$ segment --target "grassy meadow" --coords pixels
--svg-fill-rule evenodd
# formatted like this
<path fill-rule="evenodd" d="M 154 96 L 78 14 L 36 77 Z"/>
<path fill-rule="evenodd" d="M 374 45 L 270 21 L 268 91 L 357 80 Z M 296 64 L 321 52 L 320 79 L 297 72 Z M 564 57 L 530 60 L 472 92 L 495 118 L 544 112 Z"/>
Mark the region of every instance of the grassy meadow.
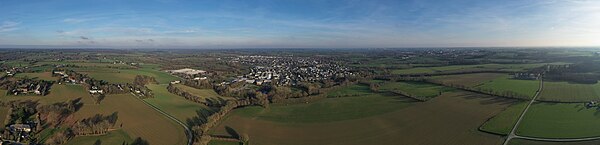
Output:
<path fill-rule="evenodd" d="M 128 134 L 122 130 L 113 130 L 115 131 L 111 131 L 104 135 L 92 136 L 79 136 L 74 138 L 66 143 L 65 145 L 92 145 L 98 141 L 103 145 L 116 145 L 124 143 L 131 143 L 134 139 L 130 138 Z"/>
<path fill-rule="evenodd" d="M 204 98 L 217 98 L 228 99 L 232 99 L 229 97 L 224 97 L 218 94 L 212 89 L 198 89 L 181 84 L 177 84 L 174 86 L 182 90 L 196 96 Z"/>
<path fill-rule="evenodd" d="M 563 63 L 533 63 L 529 64 L 491 64 L 469 65 L 452 65 L 448 66 L 430 67 L 418 67 L 406 69 L 397 69 L 392 71 L 393 74 L 419 74 L 430 73 L 451 72 L 474 71 L 485 70 L 489 70 L 512 71 L 524 71 L 528 69 L 539 67 L 548 64 L 565 64 Z"/>
<path fill-rule="evenodd" d="M 530 108 L 524 117 L 516 132 L 518 135 L 534 137 L 557 138 L 579 138 L 600 136 L 600 111 L 594 107 L 592 108 L 586 108 L 583 103 L 534 103 Z"/>
<path fill-rule="evenodd" d="M 56 77 L 52 77 L 52 76 L 51 72 L 40 72 L 36 73 L 18 73 L 14 76 L 16 77 L 23 78 L 27 77 L 28 78 L 36 78 L 41 80 L 54 81 L 58 80 L 60 78 Z"/>
<path fill-rule="evenodd" d="M 501 77 L 484 83 L 476 87 L 477 88 L 494 90 L 496 92 L 500 92 L 511 91 L 516 93 L 520 95 L 524 95 L 528 97 L 528 98 L 532 98 L 535 94 L 536 92 L 539 88 L 539 80 L 523 80 L 513 79 L 508 75 L 504 76 L 506 77 Z"/>
<path fill-rule="evenodd" d="M 155 106 L 165 112 L 171 115 L 181 121 L 184 122 L 189 118 L 196 116 L 196 111 L 203 109 L 208 109 L 207 107 L 199 103 L 191 102 L 180 96 L 171 93 L 166 90 L 167 85 L 161 85 L 151 84 L 146 86 L 154 92 L 154 98 L 146 98 L 145 101 Z"/>
<path fill-rule="evenodd" d="M 468 87 L 474 87 L 501 77 L 504 77 L 508 74 L 494 73 L 475 73 L 471 74 L 467 74 L 453 75 L 435 76 L 431 78 L 432 80 L 440 82 L 446 84 L 453 84 L 462 85 Z"/>
<path fill-rule="evenodd" d="M 432 98 L 437 96 L 444 92 L 446 92 L 454 90 L 454 89 L 447 87 L 428 83 L 416 82 L 385 82 L 379 89 L 382 91 L 398 91 L 403 92 L 409 94 L 413 96 L 416 96 L 424 98 Z"/>

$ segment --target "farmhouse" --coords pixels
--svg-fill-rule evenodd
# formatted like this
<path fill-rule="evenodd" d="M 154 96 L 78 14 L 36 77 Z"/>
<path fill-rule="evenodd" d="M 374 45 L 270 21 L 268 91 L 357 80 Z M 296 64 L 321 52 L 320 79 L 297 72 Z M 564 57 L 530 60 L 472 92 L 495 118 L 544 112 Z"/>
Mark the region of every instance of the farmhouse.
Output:
<path fill-rule="evenodd" d="M 103 94 L 103 90 L 102 90 L 95 86 L 92 86 L 90 90 L 89 89 L 90 94 Z"/>
<path fill-rule="evenodd" d="M 31 127 L 29 125 L 25 124 L 12 124 L 14 125 L 10 125 L 9 128 L 11 132 L 29 132 L 31 131 Z"/>
<path fill-rule="evenodd" d="M 168 70 L 167 72 L 174 74 L 178 74 L 193 75 L 206 73 L 207 72 L 203 70 L 199 70 L 188 68 L 183 68 L 185 69 L 173 70 Z"/>

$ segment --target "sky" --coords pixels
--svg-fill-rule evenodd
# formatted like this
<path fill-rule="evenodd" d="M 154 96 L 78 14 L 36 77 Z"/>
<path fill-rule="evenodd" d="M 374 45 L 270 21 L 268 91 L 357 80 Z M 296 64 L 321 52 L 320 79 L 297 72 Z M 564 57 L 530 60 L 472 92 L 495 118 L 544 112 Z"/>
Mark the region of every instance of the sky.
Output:
<path fill-rule="evenodd" d="M 412 47 L 497 47 L 600 46 L 600 1 L 596 0 L 0 0 L 0 47 L 103 47 L 126 48 L 389 48 Z"/>

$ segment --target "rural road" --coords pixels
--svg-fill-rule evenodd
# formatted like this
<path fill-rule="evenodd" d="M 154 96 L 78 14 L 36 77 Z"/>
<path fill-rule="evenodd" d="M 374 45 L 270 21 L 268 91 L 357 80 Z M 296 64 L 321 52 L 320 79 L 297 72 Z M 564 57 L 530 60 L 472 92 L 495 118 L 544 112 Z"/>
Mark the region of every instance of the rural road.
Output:
<path fill-rule="evenodd" d="M 541 92 L 543 88 L 543 80 L 544 79 L 540 78 L 540 86 L 535 95 L 529 103 L 521 114 L 517 122 L 514 126 L 504 142 L 503 145 L 507 145 L 510 140 L 514 138 L 518 138 L 530 140 L 541 141 L 561 142 L 583 141 L 594 140 L 600 139 L 600 137 L 577 138 L 566 139 L 560 138 L 547 138 L 529 137 L 516 135 L 515 132 L 525 114 L 529 108 L 535 101 Z"/>
<path fill-rule="evenodd" d="M 139 100 L 150 107 L 163 115 L 169 119 L 173 120 L 174 121 L 183 127 L 186 132 L 186 135 L 188 139 L 187 144 L 188 145 L 193 145 L 193 135 L 191 129 L 188 128 L 186 124 L 177 119 L 169 114 L 161 110 L 155 106 L 136 96 L 132 93 L 132 95 Z"/>
<path fill-rule="evenodd" d="M 507 137 L 508 138 L 504 141 L 503 145 L 507 145 L 509 141 L 513 138 L 518 137 L 520 137 L 515 134 L 515 132 L 525 114 L 528 110 L 530 106 L 534 103 L 536 99 L 539 95 L 541 92 L 543 88 L 543 79 L 544 78 L 540 77 L 540 86 L 536 92 L 536 93 L 529 103 L 523 111 L 520 116 L 516 123 L 513 127 L 511 131 Z"/>

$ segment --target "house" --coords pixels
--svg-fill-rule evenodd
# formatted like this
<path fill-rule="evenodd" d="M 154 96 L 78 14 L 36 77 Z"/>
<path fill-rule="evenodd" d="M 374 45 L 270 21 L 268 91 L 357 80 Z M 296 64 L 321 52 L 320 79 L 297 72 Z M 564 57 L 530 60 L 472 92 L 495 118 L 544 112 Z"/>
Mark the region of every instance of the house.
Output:
<path fill-rule="evenodd" d="M 98 88 L 99 87 L 93 86 L 92 86 L 90 90 L 89 89 L 90 94 L 103 94 L 103 90 Z"/>
<path fill-rule="evenodd" d="M 9 126 L 11 132 L 29 132 L 31 131 L 31 127 L 29 125 L 25 124 L 14 124 Z"/>
<path fill-rule="evenodd" d="M 174 84 L 178 84 L 182 81 L 176 80 L 178 81 L 172 81 L 169 83 Z"/>

